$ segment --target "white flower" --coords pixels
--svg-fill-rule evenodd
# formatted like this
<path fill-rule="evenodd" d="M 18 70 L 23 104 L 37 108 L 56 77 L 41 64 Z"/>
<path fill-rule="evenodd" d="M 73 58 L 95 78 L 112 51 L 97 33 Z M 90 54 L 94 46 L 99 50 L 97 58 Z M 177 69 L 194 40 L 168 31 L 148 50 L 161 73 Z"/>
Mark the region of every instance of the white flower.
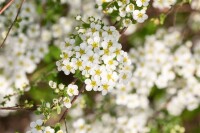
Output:
<path fill-rule="evenodd" d="M 48 126 L 44 128 L 44 133 L 55 133 L 55 130 L 49 126 Z"/>
<path fill-rule="evenodd" d="M 75 73 L 75 69 L 77 69 L 73 67 L 76 65 L 72 62 L 70 62 L 66 60 L 64 60 L 63 63 L 64 66 L 62 66 L 62 69 L 66 75 L 69 75 L 71 73 Z"/>
<path fill-rule="evenodd" d="M 64 103 L 63 103 L 66 108 L 71 108 L 71 101 L 69 97 L 65 97 L 63 100 Z"/>
<path fill-rule="evenodd" d="M 125 27 L 129 27 L 132 23 L 133 22 L 129 19 L 125 19 L 123 20 L 123 24 Z"/>
<path fill-rule="evenodd" d="M 65 85 L 61 83 L 61 84 L 58 85 L 58 88 L 61 90 L 63 90 L 65 86 Z"/>
<path fill-rule="evenodd" d="M 144 6 L 148 6 L 150 0 L 136 0 L 136 3 L 138 7 Z"/>
<path fill-rule="evenodd" d="M 52 81 L 49 81 L 49 86 L 54 89 L 57 87 L 57 83 Z"/>
<path fill-rule="evenodd" d="M 100 37 L 98 36 L 93 37 L 95 38 L 90 38 L 87 40 L 88 44 L 90 44 L 94 49 L 99 47 L 100 43 Z"/>
<path fill-rule="evenodd" d="M 133 15 L 133 19 L 140 23 L 143 23 L 148 17 L 145 13 L 147 12 L 144 10 L 134 10 Z"/>
<path fill-rule="evenodd" d="M 100 84 L 100 80 L 95 79 L 91 80 L 92 79 L 87 79 L 85 80 L 86 88 L 87 91 L 91 91 L 93 89 L 95 91 L 97 91 L 98 87 Z"/>
<path fill-rule="evenodd" d="M 63 61 L 69 61 L 70 59 L 70 57 L 72 57 L 74 53 L 75 52 L 69 51 L 65 50 L 67 51 L 63 51 L 61 55 L 59 56 L 65 60 Z"/>
<path fill-rule="evenodd" d="M 52 30 L 53 37 L 58 38 L 62 36 L 63 32 L 62 27 L 58 24 L 54 24 L 52 27 L 53 32 Z"/>
<path fill-rule="evenodd" d="M 75 130 L 76 128 L 76 132 L 79 133 L 85 133 L 89 132 L 89 127 L 86 123 L 84 119 L 81 118 L 79 119 L 73 123 L 73 126 Z"/>
<path fill-rule="evenodd" d="M 118 41 L 120 37 L 119 33 L 114 26 L 108 26 L 104 25 L 101 21 L 95 19 L 88 19 L 90 28 L 80 27 L 76 30 L 79 31 L 79 29 L 83 29 L 83 32 L 78 32 L 79 39 L 82 41 L 78 42 L 73 36 L 72 38 L 73 42 L 68 41 L 71 39 L 65 39 L 67 43 L 62 45 L 62 49 L 63 47 L 62 53 L 60 57 L 62 58 L 58 63 L 57 61 L 58 70 L 62 70 L 66 75 L 73 73 L 73 74 L 78 71 L 87 79 L 84 81 L 86 85 L 86 90 L 89 91 L 93 90 L 96 91 L 102 91 L 103 94 L 105 94 L 109 91 L 111 91 L 117 81 L 122 82 L 118 79 L 120 72 L 123 69 L 127 71 L 129 70 L 127 66 L 131 64 L 127 54 L 122 49 L 121 45 Z M 68 89 L 68 94 L 70 97 L 79 93 L 74 94 L 75 89 Z M 69 46 L 73 43 L 73 47 Z M 125 79 L 128 80 L 128 75 Z"/>
<path fill-rule="evenodd" d="M 40 26 L 37 24 L 34 24 L 30 25 L 27 32 L 29 37 L 31 38 L 35 38 L 39 36 L 40 32 Z"/>
<path fill-rule="evenodd" d="M 175 4 L 177 0 L 154 0 L 153 2 L 153 6 L 154 8 L 158 8 L 162 10 L 163 9 L 167 8 L 171 8 L 172 7 L 170 6 Z"/>
<path fill-rule="evenodd" d="M 60 130 L 55 133 L 65 133 L 61 130 Z"/>
<path fill-rule="evenodd" d="M 71 62 L 72 62 L 74 70 L 75 69 L 83 70 L 84 66 L 84 63 L 82 59 L 76 58 L 72 58 Z M 72 70 L 73 70 L 73 69 L 72 68 Z"/>
<path fill-rule="evenodd" d="M 125 8 L 121 7 L 120 9 L 119 7 L 119 13 L 120 17 L 125 17 L 126 16 L 126 12 Z"/>
<path fill-rule="evenodd" d="M 44 42 L 46 42 L 50 41 L 52 37 L 52 33 L 48 30 L 44 29 L 43 31 L 42 29 L 41 37 Z"/>
<path fill-rule="evenodd" d="M 131 3 L 126 6 L 126 11 L 129 12 L 133 12 L 134 10 L 134 5 Z"/>
<path fill-rule="evenodd" d="M 78 95 L 79 91 L 78 90 L 78 86 L 77 85 L 69 84 L 67 88 L 67 93 L 69 96 Z"/>
<path fill-rule="evenodd" d="M 76 21 L 77 19 L 78 21 L 82 19 L 83 18 L 79 15 L 77 15 L 76 17 Z"/>
<path fill-rule="evenodd" d="M 41 119 L 37 119 L 39 120 L 36 120 L 36 122 L 32 122 L 30 123 L 31 131 L 34 133 L 42 133 L 43 132 L 43 128 L 45 127 L 42 126 L 43 122 Z"/>
<path fill-rule="evenodd" d="M 110 92 L 113 87 L 114 86 L 109 85 L 109 83 L 103 82 L 102 85 L 97 89 L 102 92 L 102 95 L 106 95 L 109 91 Z"/>
<path fill-rule="evenodd" d="M 118 65 L 118 62 L 117 61 L 112 58 L 114 57 L 106 57 L 108 58 L 104 59 L 104 63 L 106 64 L 106 67 L 111 68 L 109 69 L 115 70 L 117 65 Z"/>

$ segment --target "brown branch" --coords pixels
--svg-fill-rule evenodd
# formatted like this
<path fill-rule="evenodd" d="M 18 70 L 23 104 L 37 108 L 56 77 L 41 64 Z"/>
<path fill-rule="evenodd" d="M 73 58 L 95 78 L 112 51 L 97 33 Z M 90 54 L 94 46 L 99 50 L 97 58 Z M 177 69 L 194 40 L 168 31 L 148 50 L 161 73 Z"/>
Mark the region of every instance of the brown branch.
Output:
<path fill-rule="evenodd" d="M 14 20 L 9 28 L 5 38 L 4 39 L 0 46 L 0 48 L 2 48 L 11 30 L 13 26 L 17 20 L 18 17 L 21 10 L 22 6 L 25 1 L 26 0 L 22 0 L 22 2 L 21 2 L 17 12 L 17 14 Z"/>
<path fill-rule="evenodd" d="M 1 10 L 0 8 L 0 16 L 14 1 L 15 0 L 10 0 Z"/>
<path fill-rule="evenodd" d="M 71 84 L 75 84 L 78 79 L 77 78 L 73 78 L 75 79 L 71 82 Z"/>
<path fill-rule="evenodd" d="M 66 119 L 64 119 L 65 125 L 66 133 L 68 133 L 68 131 Z"/>
<path fill-rule="evenodd" d="M 129 27 L 124 27 L 119 33 L 122 35 L 127 29 Z"/>
<path fill-rule="evenodd" d="M 12 107 L 0 107 L 0 110 L 16 110 L 20 111 L 18 110 L 28 111 L 32 111 L 36 110 L 36 107 L 29 107 L 31 108 L 26 107 L 14 106 Z"/>
<path fill-rule="evenodd" d="M 71 104 L 73 104 L 81 93 L 83 93 L 85 88 L 85 83 L 81 88 L 78 95 L 74 96 L 71 102 Z M 59 120 L 59 122 L 65 117 L 69 110 L 68 107 L 64 112 L 63 114 Z"/>

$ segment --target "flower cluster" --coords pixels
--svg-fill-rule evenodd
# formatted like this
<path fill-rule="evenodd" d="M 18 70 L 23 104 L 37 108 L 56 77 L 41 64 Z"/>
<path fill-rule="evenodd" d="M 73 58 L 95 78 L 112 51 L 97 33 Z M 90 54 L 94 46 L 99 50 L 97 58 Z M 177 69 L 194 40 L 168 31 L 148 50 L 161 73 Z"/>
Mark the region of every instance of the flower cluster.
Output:
<path fill-rule="evenodd" d="M 98 8 L 104 11 L 105 13 L 110 14 L 117 17 L 117 20 L 121 20 L 123 21 L 123 25 L 124 27 L 128 27 L 131 24 L 136 21 L 139 23 L 143 23 L 148 17 L 146 13 L 147 7 L 149 5 L 149 1 L 151 0 L 138 0 L 134 1 L 128 0 L 103 0 L 105 1 L 100 0 L 96 0 L 97 2 Z"/>
<path fill-rule="evenodd" d="M 181 33 L 176 29 L 171 29 L 168 31 L 161 29 L 154 35 L 146 37 L 146 41 L 144 45 L 130 50 L 130 56 L 133 63 L 136 67 L 134 70 L 130 69 L 129 73 L 134 71 L 132 76 L 128 83 L 124 84 L 117 83 L 117 89 L 109 94 L 115 97 L 117 99 L 111 101 L 107 101 L 115 114 L 115 117 L 111 116 L 106 110 L 100 117 L 100 120 L 94 122 L 97 116 L 94 116 L 94 118 L 91 116 L 86 117 L 88 123 L 85 120 L 83 127 L 84 127 L 88 124 L 90 125 L 89 131 L 84 128 L 85 131 L 89 132 L 125 132 L 129 133 L 136 132 L 149 132 L 149 128 L 147 125 L 148 120 L 150 119 L 154 111 L 149 105 L 149 100 L 148 98 L 153 87 L 157 86 L 157 88 L 162 90 L 166 89 L 166 98 L 173 97 L 168 104 L 167 107 L 168 112 L 173 115 L 177 115 L 181 113 L 185 108 L 192 110 L 198 107 L 200 101 L 198 96 L 199 92 L 197 92 L 199 85 L 195 76 L 199 74 L 199 69 L 198 65 L 199 59 L 196 57 L 199 57 L 199 45 L 196 45 L 193 55 L 191 52 L 191 42 L 186 42 L 184 45 L 181 37 Z M 169 131 L 173 132 L 178 131 L 184 132 L 184 127 L 176 126 Z M 159 105 L 160 101 L 155 103 L 157 109 L 161 106 L 163 102 Z M 105 103 L 102 101 L 97 102 L 98 104 Z M 108 105 L 102 108 L 108 109 Z M 117 104 L 118 105 L 115 109 L 113 106 Z M 195 65 L 195 69 L 191 67 Z M 99 130 L 95 131 L 97 127 Z M 167 99 L 161 99 L 165 101 Z M 194 75 L 195 71 L 197 73 Z M 77 128 L 77 132 L 79 131 Z"/>
<path fill-rule="evenodd" d="M 58 84 L 55 82 L 51 81 L 50 80 L 49 85 L 53 90 L 53 94 L 54 92 L 55 96 L 56 97 L 52 98 L 52 102 L 43 102 L 42 100 L 42 103 L 37 109 L 36 113 L 38 114 L 42 114 L 44 116 L 43 120 L 45 123 L 48 119 L 49 120 L 53 113 L 55 113 L 60 114 L 63 108 L 64 107 L 68 109 L 71 108 L 72 104 L 74 100 L 79 94 L 78 86 L 73 84 L 75 83 L 73 82 L 67 86 L 66 86 L 63 84 L 62 83 Z"/>
<path fill-rule="evenodd" d="M 131 63 L 126 52 L 121 49 L 122 47 L 118 40 L 120 36 L 119 32 L 112 26 L 107 26 L 103 24 L 100 20 L 96 20 L 92 17 L 88 18 L 88 23 L 85 22 L 83 25 L 87 27 L 77 27 L 78 34 L 75 35 L 70 38 L 66 39 L 62 47 L 62 52 L 61 57 L 62 59 L 57 62 L 58 70 L 64 72 L 67 76 L 71 73 L 76 75 L 80 73 L 86 85 L 86 90 L 89 91 L 93 90 L 96 91 L 101 91 L 103 95 L 110 91 L 115 87 L 115 83 L 118 82 L 120 83 L 128 81 L 130 76 L 129 69 L 131 68 L 130 63 Z M 81 19 L 79 15 L 76 19 Z"/>
<path fill-rule="evenodd" d="M 51 38 L 51 34 L 45 26 L 42 29 L 40 26 L 39 21 L 37 21 L 37 17 L 35 4 L 31 2 L 25 2 L 23 5 L 17 21 L 13 27 L 4 45 L 0 52 L 0 69 L 1 71 L 0 76 L 2 80 L 0 80 L 0 89 L 2 93 L 0 93 L 2 99 L 5 95 L 12 95 L 16 93 L 20 90 L 21 91 L 27 91 L 30 89 L 29 84 L 29 80 L 27 74 L 32 74 L 37 67 L 37 65 L 43 58 L 48 51 L 48 45 Z M 7 22 L 12 22 L 15 18 L 20 1 L 16 1 L 0 16 L 1 23 L 0 26 L 0 45 L 6 36 L 8 28 L 11 24 Z M 16 99 L 4 105 L 14 106 L 18 100 L 16 95 L 10 99 Z M 8 114 L 8 110 L 6 114 Z M 0 113 L 0 115 L 2 114 L 4 113 Z"/>
<path fill-rule="evenodd" d="M 78 133 L 82 132 L 87 133 L 100 133 L 104 132 L 108 133 L 113 132 L 120 132 L 133 133 L 133 132 L 137 133 L 139 132 L 144 133 L 149 132 L 149 128 L 146 126 L 147 120 L 151 111 L 152 110 L 146 109 L 148 110 L 132 109 L 126 108 L 123 106 L 116 106 L 116 105 L 115 101 L 110 100 L 106 100 L 106 104 L 103 97 L 104 96 L 99 95 L 99 96 L 103 100 L 97 100 L 100 98 L 97 98 L 95 102 L 98 103 L 94 105 L 97 110 L 95 112 L 97 113 L 90 115 L 85 115 L 76 117 L 72 115 L 73 118 L 78 120 L 73 122 L 72 127 L 73 128 L 71 131 Z M 112 113 L 115 113 L 114 117 L 108 110 L 112 109 Z M 101 111 L 99 111 L 100 109 L 101 107 Z"/>
<path fill-rule="evenodd" d="M 160 89 L 166 89 L 167 94 L 166 95 L 167 98 L 172 97 L 170 102 L 168 103 L 167 108 L 168 112 L 173 115 L 180 115 L 184 109 L 193 110 L 197 108 L 200 102 L 199 91 L 199 86 L 200 84 L 196 76 L 199 77 L 199 59 L 197 58 L 199 55 L 199 42 L 195 45 L 193 53 L 191 52 L 192 44 L 190 41 L 183 43 L 181 37 L 181 33 L 176 29 L 171 29 L 168 31 L 161 29 L 154 35 L 146 37 L 146 41 L 144 46 L 141 46 L 136 49 L 131 49 L 130 56 L 132 60 L 136 66 L 131 82 L 133 82 L 135 88 L 137 93 L 144 96 L 148 96 L 150 93 L 152 88 L 155 86 Z"/>
<path fill-rule="evenodd" d="M 25 133 L 64 133 L 64 131 L 60 129 L 57 129 L 57 130 L 49 126 L 44 126 L 44 124 L 43 120 L 39 119 L 35 121 L 30 123 L 30 125 L 31 129 Z"/>
<path fill-rule="evenodd" d="M 143 133 L 150 132 L 151 125 L 150 121 L 152 116 L 157 113 L 164 102 L 162 101 L 167 101 L 166 108 L 170 115 L 179 115 L 186 109 L 191 111 L 199 107 L 200 101 L 199 81 L 200 75 L 200 40 L 194 44 L 189 41 L 183 43 L 181 32 L 176 29 L 158 30 L 155 35 L 147 36 L 144 45 L 136 46 L 130 50 L 129 54 L 123 51 L 119 42 L 120 35 L 114 26 L 108 26 L 99 19 L 87 16 L 94 16 L 101 19 L 102 14 L 94 10 L 95 1 L 89 0 L 76 0 L 72 1 L 64 0 L 59 0 L 60 3 L 67 7 L 66 3 L 71 7 L 67 18 L 62 14 L 52 15 L 57 19 L 50 22 L 46 22 L 39 18 L 36 9 L 40 12 L 41 8 L 48 9 L 48 2 L 41 6 L 35 7 L 33 3 L 28 1 L 23 4 L 21 12 L 16 24 L 12 29 L 4 46 L 4 49 L 0 50 L 0 62 L 5 62 L 0 64 L 0 102 L 8 95 L 16 94 L 16 90 L 25 91 L 29 91 L 29 76 L 36 70 L 37 66 L 48 51 L 48 43 L 59 45 L 62 52 L 60 56 L 60 60 L 56 62 L 58 70 L 63 72 L 67 75 L 71 74 L 81 82 L 87 91 L 97 91 L 102 93 L 102 95 L 89 93 L 78 98 L 76 103 L 68 114 L 74 121 L 69 123 L 69 130 L 74 129 L 70 132 L 79 133 Z M 35 121 L 30 124 L 31 129 L 26 133 L 61 133 L 66 132 L 55 126 L 45 126 L 46 121 L 55 110 L 59 115 L 64 107 L 69 109 L 82 91 L 74 82 L 68 85 L 58 84 L 50 80 L 49 84 L 56 96 L 51 103 L 44 101 L 37 109 L 36 113 L 44 115 L 44 119 Z M 148 17 L 146 13 L 150 0 L 96 0 L 98 8 L 111 16 L 110 21 L 113 21 L 112 16 L 117 19 L 116 27 L 119 23 L 128 28 L 134 22 L 143 23 Z M 0 18 L 1 21 L 0 26 L 0 41 L 5 38 L 9 21 L 12 21 L 16 15 L 19 4 L 17 2 L 12 4 Z M 162 10 L 170 7 L 176 3 L 176 0 L 153 0 L 153 6 Z M 165 92 L 164 96 L 157 100 L 151 100 L 151 92 L 155 90 Z M 14 95 L 10 99 L 5 105 L 14 106 L 20 96 Z M 180 126 L 175 124 L 170 131 L 172 133 L 186 131 Z M 73 28 L 78 22 L 81 26 L 76 28 L 75 33 L 61 43 L 68 34 L 73 32 Z M 199 14 L 195 17 L 195 21 L 200 22 Z M 198 9 L 198 5 L 193 4 L 191 8 Z M 72 19 L 76 14 L 81 14 L 81 16 L 77 16 L 75 21 Z M 158 118 L 165 116 L 168 113 L 162 113 Z M 0 115 L 6 115 L 7 113 L 1 111 Z M 53 13 L 47 11 L 47 17 Z M 64 113 L 60 120 L 66 115 Z M 1 3 L 6 0 L 0 0 Z M 150 101 L 153 106 L 149 105 Z M 22 109 L 26 109 L 25 105 Z"/>
<path fill-rule="evenodd" d="M 67 36 L 75 31 L 74 30 L 74 29 L 78 22 L 74 19 L 74 16 L 78 15 L 76 14 L 81 14 L 82 18 L 86 19 L 87 18 L 90 16 L 95 16 L 95 18 L 102 18 L 102 14 L 100 11 L 96 10 L 95 5 L 95 1 L 89 0 L 76 0 L 72 1 L 68 0 L 60 0 L 61 4 L 68 4 L 70 7 L 70 9 L 67 15 L 68 16 L 63 16 L 58 19 L 57 19 L 56 23 L 53 24 L 51 28 L 53 40 L 55 45 L 61 48 L 60 44 L 61 44 L 66 37 Z M 55 2 L 57 2 L 56 0 Z"/>
<path fill-rule="evenodd" d="M 55 105 L 59 104 L 59 106 L 63 107 L 61 106 L 65 106 L 67 108 L 71 108 L 71 101 L 70 97 L 75 96 L 79 94 L 78 87 L 78 86 L 73 84 L 69 84 L 67 87 L 64 85 L 62 83 L 57 85 L 57 83 L 52 81 L 51 82 L 50 80 L 49 85 L 59 97 L 59 98 L 53 100 L 54 104 L 57 104 Z"/>

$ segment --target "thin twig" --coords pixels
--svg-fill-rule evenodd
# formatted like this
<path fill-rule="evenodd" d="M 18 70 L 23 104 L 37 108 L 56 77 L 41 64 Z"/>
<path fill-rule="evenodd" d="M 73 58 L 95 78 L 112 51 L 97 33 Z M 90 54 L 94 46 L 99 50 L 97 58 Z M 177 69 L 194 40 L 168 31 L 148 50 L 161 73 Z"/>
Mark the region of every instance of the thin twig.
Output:
<path fill-rule="evenodd" d="M 71 102 L 71 104 L 73 104 L 81 93 L 83 93 L 85 88 L 85 83 L 81 88 L 78 95 L 74 96 Z M 68 107 L 64 112 L 63 114 L 59 120 L 59 122 L 65 117 L 69 110 Z"/>
<path fill-rule="evenodd" d="M 66 119 L 64 119 L 65 125 L 66 133 L 68 133 L 68 130 L 67 126 Z"/>
<path fill-rule="evenodd" d="M 75 79 L 71 82 L 71 84 L 75 84 L 78 79 L 77 78 L 73 78 Z"/>
<path fill-rule="evenodd" d="M 124 27 L 119 33 L 122 35 L 127 29 L 129 27 Z"/>
<path fill-rule="evenodd" d="M 36 110 L 36 107 L 32 107 L 30 108 L 17 106 L 12 106 L 14 107 L 0 107 L 0 110 L 19 110 L 28 111 L 32 111 Z"/>
<path fill-rule="evenodd" d="M 17 14 L 14 20 L 9 28 L 5 38 L 4 39 L 0 46 L 0 48 L 2 48 L 11 30 L 13 26 L 17 20 L 18 17 L 21 10 L 22 6 L 25 1 L 26 0 L 22 0 L 22 2 L 20 4 L 19 8 L 17 12 Z"/>
<path fill-rule="evenodd" d="M 15 0 L 11 0 L 1 9 L 0 10 L 0 14 L 2 14 L 14 1 Z"/>

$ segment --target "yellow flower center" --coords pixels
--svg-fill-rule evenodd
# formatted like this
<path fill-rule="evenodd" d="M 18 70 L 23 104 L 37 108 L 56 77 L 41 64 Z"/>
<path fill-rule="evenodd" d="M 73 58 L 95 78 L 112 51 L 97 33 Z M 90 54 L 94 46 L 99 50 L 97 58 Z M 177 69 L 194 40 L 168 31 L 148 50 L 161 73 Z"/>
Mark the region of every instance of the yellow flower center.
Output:
<path fill-rule="evenodd" d="M 112 75 L 111 74 L 107 74 L 107 79 L 110 80 L 112 79 Z"/>
<path fill-rule="evenodd" d="M 117 49 L 115 52 L 116 55 L 119 55 L 120 53 L 120 49 Z"/>
<path fill-rule="evenodd" d="M 109 50 L 108 49 L 104 49 L 104 54 L 109 55 Z"/>
<path fill-rule="evenodd" d="M 108 43 L 108 47 L 114 46 L 113 45 L 113 44 L 110 40 Z"/>
<path fill-rule="evenodd" d="M 74 89 L 70 88 L 69 87 L 69 92 L 72 93 L 74 93 Z"/>
<path fill-rule="evenodd" d="M 92 45 L 93 48 L 97 48 L 98 47 L 98 43 L 97 42 L 93 42 Z"/>
<path fill-rule="evenodd" d="M 91 84 L 93 87 L 97 85 L 96 82 L 97 81 L 91 81 Z"/>
<path fill-rule="evenodd" d="M 113 60 L 109 60 L 108 63 L 110 65 L 112 65 L 114 63 Z"/>
<path fill-rule="evenodd" d="M 87 71 L 91 69 L 91 67 L 87 66 L 85 68 L 86 72 Z"/>
<path fill-rule="evenodd" d="M 104 84 L 103 87 L 104 90 L 108 90 L 108 87 L 110 87 L 106 84 Z"/>
<path fill-rule="evenodd" d="M 79 53 L 82 55 L 85 54 L 85 50 L 81 49 L 80 49 Z"/>
<path fill-rule="evenodd" d="M 90 62 L 93 62 L 94 61 L 94 57 L 92 56 L 90 56 L 89 59 Z"/>
<path fill-rule="evenodd" d="M 122 77 L 122 79 L 127 79 L 127 75 L 124 74 Z"/>
<path fill-rule="evenodd" d="M 37 125 L 35 128 L 39 131 L 40 129 L 41 131 L 41 126 Z"/>
<path fill-rule="evenodd" d="M 91 28 L 92 33 L 96 32 L 96 29 L 95 28 Z"/>
<path fill-rule="evenodd" d="M 77 61 L 76 65 L 79 67 L 82 66 L 82 61 Z"/>
<path fill-rule="evenodd" d="M 138 13 L 138 16 L 137 14 L 138 18 L 142 18 L 143 16 L 143 14 L 142 13 Z"/>
<path fill-rule="evenodd" d="M 69 55 L 66 53 L 63 54 L 65 59 L 69 58 Z"/>
<path fill-rule="evenodd" d="M 99 74 L 103 73 L 98 69 L 99 70 L 95 70 L 95 74 L 99 76 L 101 75 Z"/>
<path fill-rule="evenodd" d="M 112 35 L 112 31 L 110 29 L 107 31 L 109 35 Z"/>
<path fill-rule="evenodd" d="M 70 65 L 66 65 L 66 69 L 69 70 L 73 69 L 72 68 Z"/>
<path fill-rule="evenodd" d="M 130 3 L 129 7 L 132 11 L 134 8 L 135 7 L 131 4 Z"/>

